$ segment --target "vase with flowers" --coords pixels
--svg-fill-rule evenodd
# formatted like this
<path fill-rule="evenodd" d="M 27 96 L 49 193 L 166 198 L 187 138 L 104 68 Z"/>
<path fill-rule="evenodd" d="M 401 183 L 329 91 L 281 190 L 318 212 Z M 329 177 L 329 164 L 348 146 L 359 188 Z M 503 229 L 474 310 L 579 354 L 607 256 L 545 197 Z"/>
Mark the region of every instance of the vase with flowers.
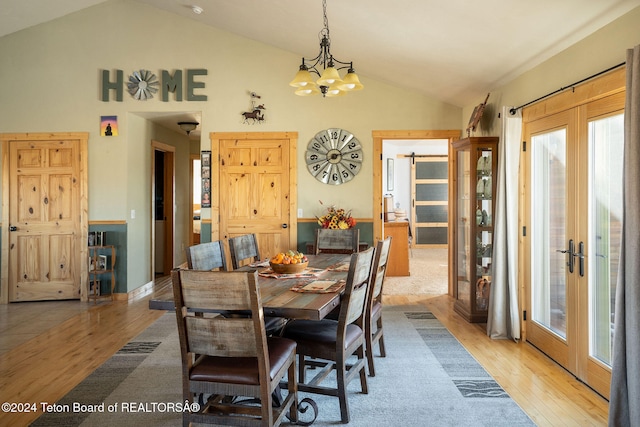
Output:
<path fill-rule="evenodd" d="M 348 211 L 342 208 L 337 208 L 334 206 L 329 206 L 325 214 L 319 217 L 316 217 L 318 223 L 322 228 L 329 229 L 346 229 L 353 228 L 356 224 L 356 220 L 351 215 L 351 211 Z M 320 203 L 322 205 L 321 200 Z"/>

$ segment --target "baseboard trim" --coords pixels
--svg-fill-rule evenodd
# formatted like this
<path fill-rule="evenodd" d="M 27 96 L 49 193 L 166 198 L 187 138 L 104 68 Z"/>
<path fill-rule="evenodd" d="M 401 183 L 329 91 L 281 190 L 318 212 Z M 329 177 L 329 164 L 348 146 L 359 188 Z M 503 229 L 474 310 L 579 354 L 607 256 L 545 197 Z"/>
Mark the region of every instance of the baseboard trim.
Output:
<path fill-rule="evenodd" d="M 123 301 L 129 301 L 146 296 L 153 291 L 154 282 L 152 281 L 146 284 L 127 293 L 114 293 L 114 300 Z"/>

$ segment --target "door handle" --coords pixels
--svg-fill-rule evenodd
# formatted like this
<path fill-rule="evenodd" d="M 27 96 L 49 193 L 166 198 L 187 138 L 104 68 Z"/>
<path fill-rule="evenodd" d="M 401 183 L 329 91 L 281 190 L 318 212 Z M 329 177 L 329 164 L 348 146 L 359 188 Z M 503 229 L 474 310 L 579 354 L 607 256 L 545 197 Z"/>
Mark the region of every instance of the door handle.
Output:
<path fill-rule="evenodd" d="M 17 226 L 10 226 L 9 229 L 9 231 L 16 231 L 18 230 Z"/>
<path fill-rule="evenodd" d="M 579 273 L 581 277 L 584 277 L 584 261 L 585 257 L 584 252 L 584 243 L 580 242 L 578 246 L 578 252 L 576 253 L 572 253 L 573 258 L 574 257 L 578 257 L 579 261 Z"/>
<path fill-rule="evenodd" d="M 574 267 L 575 255 L 574 250 L 575 248 L 573 239 L 569 239 L 569 245 L 568 249 L 564 250 L 561 250 L 557 249 L 556 252 L 565 253 L 563 254 L 568 254 L 569 258 L 566 264 L 569 268 L 569 272 L 572 273 L 574 272 Z"/>
<path fill-rule="evenodd" d="M 284 229 L 288 228 L 288 224 L 284 223 L 283 225 L 282 223 L 282 228 Z"/>
<path fill-rule="evenodd" d="M 568 258 L 567 264 L 570 273 L 574 273 L 574 266 L 576 257 L 579 259 L 579 273 L 581 277 L 584 277 L 584 270 L 585 266 L 584 262 L 585 258 L 584 251 L 584 243 L 580 242 L 578 246 L 578 252 L 575 252 L 575 244 L 573 239 L 569 239 L 569 248 L 565 250 L 555 250 L 558 252 L 568 254 L 569 260 Z"/>

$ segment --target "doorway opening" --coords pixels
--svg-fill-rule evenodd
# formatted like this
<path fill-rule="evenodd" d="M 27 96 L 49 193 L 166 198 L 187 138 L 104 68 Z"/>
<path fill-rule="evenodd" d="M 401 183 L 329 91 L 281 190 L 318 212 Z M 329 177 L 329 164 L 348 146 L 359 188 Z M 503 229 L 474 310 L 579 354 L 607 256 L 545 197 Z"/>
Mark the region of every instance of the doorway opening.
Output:
<path fill-rule="evenodd" d="M 175 171 L 175 147 L 152 140 L 152 222 L 152 277 L 169 275 L 174 263 L 174 251 L 175 221 L 174 217 Z"/>
<path fill-rule="evenodd" d="M 384 228 L 384 208 L 383 203 L 385 196 L 392 194 L 394 201 L 394 210 L 398 208 L 410 219 L 412 210 L 416 205 L 417 193 L 412 187 L 411 172 L 411 154 L 448 156 L 452 142 L 460 138 L 460 131 L 443 130 L 443 131 L 373 131 L 374 149 L 374 158 L 381 160 L 374 162 L 374 204 L 373 208 L 374 228 L 374 240 L 380 239 L 385 235 Z M 418 282 L 412 283 L 411 279 L 405 281 L 409 284 L 405 293 L 445 293 L 452 294 L 452 285 L 448 279 L 448 267 L 451 258 L 450 245 L 443 245 L 439 247 L 410 248 L 410 257 L 410 275 L 414 278 L 419 276 L 424 277 L 425 271 L 432 269 L 434 265 L 445 272 L 439 286 L 427 290 L 417 286 Z M 415 224 L 412 220 L 410 225 L 411 235 L 409 244 L 413 246 L 413 242 L 416 238 Z M 393 164 L 393 175 L 389 176 L 389 164 Z M 429 259 L 429 265 L 423 265 L 422 258 Z M 388 162 L 386 158 L 393 158 L 393 163 Z M 424 253 L 430 251 L 434 253 Z"/>

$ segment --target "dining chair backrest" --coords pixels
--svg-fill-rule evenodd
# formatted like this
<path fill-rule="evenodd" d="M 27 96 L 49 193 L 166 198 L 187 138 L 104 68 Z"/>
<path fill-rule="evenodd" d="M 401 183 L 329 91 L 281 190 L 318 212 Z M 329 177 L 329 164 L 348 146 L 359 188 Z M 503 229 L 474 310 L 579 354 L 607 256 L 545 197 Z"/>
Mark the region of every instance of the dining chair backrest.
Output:
<path fill-rule="evenodd" d="M 223 242 L 219 240 L 218 241 L 203 243 L 185 248 L 188 269 L 210 271 L 216 269 L 223 271 L 227 271 L 227 262 Z"/>
<path fill-rule="evenodd" d="M 355 228 L 345 229 L 327 229 L 321 228 L 315 230 L 315 243 L 314 241 L 315 254 L 324 253 L 356 253 L 359 249 L 359 229 Z"/>
<path fill-rule="evenodd" d="M 368 295 L 368 290 L 370 285 L 371 271 L 372 264 L 375 252 L 375 248 L 372 247 L 362 252 L 352 254 L 344 292 L 341 302 L 341 307 L 339 321 L 339 328 L 345 327 L 354 322 L 363 328 L 365 311 Z"/>
<path fill-rule="evenodd" d="M 262 308 L 258 288 L 257 271 L 241 272 L 225 272 L 190 270 L 177 270 L 172 273 L 173 288 L 180 332 L 185 334 L 185 351 L 189 353 L 220 357 L 258 357 L 261 363 L 268 363 L 268 359 L 264 360 L 266 354 L 266 334 L 261 317 Z M 228 319 L 222 316 L 199 316 L 198 313 L 230 310 L 241 310 L 251 312 L 250 317 Z"/>
<path fill-rule="evenodd" d="M 387 265 L 389 258 L 392 237 L 390 236 L 385 239 L 377 242 L 375 255 L 372 267 L 371 278 L 370 298 L 369 301 L 371 306 L 376 301 L 380 302 L 384 282 L 386 275 Z"/>
<path fill-rule="evenodd" d="M 237 269 L 243 265 L 261 260 L 260 253 L 258 248 L 257 239 L 255 234 L 246 234 L 229 238 L 229 249 L 233 270 Z"/>
<path fill-rule="evenodd" d="M 371 284 L 365 316 L 365 336 L 367 344 L 367 360 L 370 376 L 375 376 L 374 351 L 374 346 L 378 343 L 380 350 L 381 357 L 386 357 L 386 352 L 384 340 L 384 334 L 382 318 L 382 292 L 388 263 L 392 237 L 389 237 L 376 243 L 376 251 L 372 265 L 371 272 Z"/>

